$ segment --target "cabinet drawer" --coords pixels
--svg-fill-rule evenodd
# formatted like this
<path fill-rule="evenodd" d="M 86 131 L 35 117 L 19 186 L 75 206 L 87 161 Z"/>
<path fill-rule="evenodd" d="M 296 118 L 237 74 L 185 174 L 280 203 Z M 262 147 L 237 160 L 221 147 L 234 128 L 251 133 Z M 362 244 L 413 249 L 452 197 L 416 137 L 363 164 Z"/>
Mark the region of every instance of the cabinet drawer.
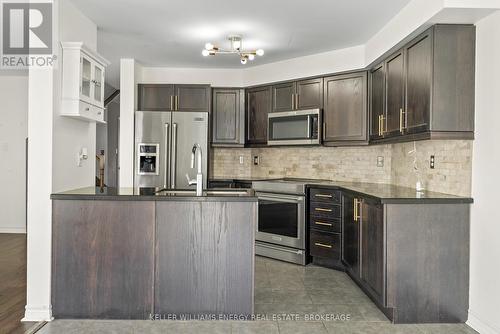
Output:
<path fill-rule="evenodd" d="M 333 232 L 340 233 L 341 231 L 341 220 L 339 219 L 323 219 L 312 215 L 310 218 L 310 228 L 327 232 Z"/>
<path fill-rule="evenodd" d="M 91 120 L 94 120 L 98 122 L 104 122 L 104 110 L 100 108 L 85 102 L 80 102 L 79 109 L 80 118 L 81 117 Z"/>
<path fill-rule="evenodd" d="M 310 201 L 319 202 L 333 203 L 340 204 L 341 202 L 341 192 L 337 190 L 312 188 L 310 191 Z"/>
<path fill-rule="evenodd" d="M 334 260 L 341 260 L 341 241 L 340 234 L 336 233 L 327 233 L 310 230 L 310 255 L 319 257 L 328 258 Z"/>
<path fill-rule="evenodd" d="M 325 203 L 315 202 L 311 202 L 310 205 L 310 212 L 311 216 L 317 217 L 320 218 L 333 219 L 340 218 L 341 216 L 341 207 L 340 205 Z"/>

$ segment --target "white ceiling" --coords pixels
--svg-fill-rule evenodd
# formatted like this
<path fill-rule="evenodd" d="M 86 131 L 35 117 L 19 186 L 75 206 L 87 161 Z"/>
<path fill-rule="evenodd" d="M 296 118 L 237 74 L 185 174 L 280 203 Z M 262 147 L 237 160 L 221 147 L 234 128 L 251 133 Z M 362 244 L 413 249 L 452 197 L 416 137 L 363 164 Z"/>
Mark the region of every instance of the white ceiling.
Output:
<path fill-rule="evenodd" d="M 363 44 L 381 28 L 411 0 L 246 0 L 104 0 L 73 0 L 74 4 L 98 26 L 98 52 L 113 63 L 107 71 L 113 77 L 118 78 L 119 58 L 134 58 L 146 66 L 222 68 L 239 68 L 253 66 L 306 55 Z M 254 49 L 261 48 L 265 49 L 265 55 L 246 65 L 241 65 L 236 55 L 218 55 L 214 57 L 202 57 L 201 52 L 206 42 L 227 46 L 226 37 L 232 34 L 240 34 L 243 38 L 243 48 Z"/>

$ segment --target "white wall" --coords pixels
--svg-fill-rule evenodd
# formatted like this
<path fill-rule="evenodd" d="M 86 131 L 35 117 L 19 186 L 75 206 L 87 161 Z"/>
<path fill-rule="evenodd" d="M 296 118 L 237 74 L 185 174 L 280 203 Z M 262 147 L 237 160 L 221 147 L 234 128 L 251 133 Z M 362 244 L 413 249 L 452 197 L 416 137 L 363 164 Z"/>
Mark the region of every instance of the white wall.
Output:
<path fill-rule="evenodd" d="M 61 66 L 55 71 L 54 81 L 55 100 L 53 134 L 53 191 L 55 192 L 89 186 L 95 183 L 96 124 L 66 117 L 60 116 L 61 100 L 61 79 L 62 73 Z M 60 41 L 83 41 L 91 50 L 95 51 L 97 43 L 97 26 L 85 16 L 69 1 L 60 1 L 60 22 L 59 31 Z M 77 156 L 82 148 L 87 148 L 88 154 L 88 160 L 83 160 L 81 166 L 77 166 Z"/>
<path fill-rule="evenodd" d="M 28 109 L 28 75 L 23 71 L 10 71 L 7 76 L 0 72 L 0 99 L 1 103 L 0 112 L 0 183 L 5 190 L 0 192 L 0 233 L 26 233 L 26 199 L 25 195 L 26 181 L 26 165 L 25 140 L 28 135 L 28 127 L 27 123 Z"/>
<path fill-rule="evenodd" d="M 29 159 L 28 172 L 28 220 L 27 253 L 27 302 L 24 321 L 36 321 L 51 320 L 50 292 L 51 272 L 51 224 L 52 218 L 50 194 L 62 190 L 93 185 L 95 169 L 95 123 L 89 123 L 60 116 L 61 94 L 61 58 L 60 56 L 58 69 L 31 69 L 29 75 L 28 112 Z M 91 48 L 95 48 L 97 41 L 97 27 L 87 18 L 68 0 L 54 2 L 57 14 L 54 18 L 54 25 L 58 27 L 60 41 L 82 41 Z M 77 167 L 76 156 L 81 147 L 87 147 L 89 158 L 81 167 Z M 57 46 L 59 41 L 55 41 Z"/>
<path fill-rule="evenodd" d="M 500 87 L 500 11 L 485 18 L 477 23 L 476 48 L 476 98 L 475 129 L 476 137 L 473 148 L 472 187 L 472 196 L 474 200 L 471 215 L 471 254 L 470 277 L 470 297 L 469 324 L 474 328 L 482 333 L 500 333 L 500 286 L 499 282 L 500 272 L 500 213 L 498 209 L 498 189 L 500 189 L 500 177 L 498 170 L 500 163 L 500 133 L 499 129 L 500 117 L 498 98 Z"/>

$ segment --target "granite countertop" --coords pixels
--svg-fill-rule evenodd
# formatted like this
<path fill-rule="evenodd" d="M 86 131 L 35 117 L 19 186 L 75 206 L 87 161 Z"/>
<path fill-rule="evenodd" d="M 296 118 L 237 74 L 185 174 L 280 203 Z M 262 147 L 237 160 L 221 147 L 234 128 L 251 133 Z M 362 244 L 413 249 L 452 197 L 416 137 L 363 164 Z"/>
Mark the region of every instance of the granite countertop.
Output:
<path fill-rule="evenodd" d="M 120 188 L 106 187 L 101 189 L 100 187 L 86 187 L 77 189 L 55 193 L 51 195 L 51 199 L 64 200 L 128 200 L 161 201 L 241 201 L 257 201 L 253 190 L 249 189 L 214 189 L 204 190 L 203 196 L 196 196 L 194 190 L 169 190 L 161 191 L 161 189 L 152 187 L 144 188 L 138 188 L 126 187 Z"/>
<path fill-rule="evenodd" d="M 316 186 L 343 189 L 380 199 L 384 203 L 398 203 L 402 204 L 407 203 L 472 203 L 474 199 L 467 197 L 462 197 L 438 192 L 426 191 L 418 192 L 413 188 L 398 186 L 387 184 L 366 183 L 356 182 L 334 181 L 323 181 L 312 181 L 307 183 L 308 186 Z"/>
<path fill-rule="evenodd" d="M 357 182 L 352 182 L 329 180 L 317 180 L 313 179 L 303 180 L 291 178 L 263 178 L 258 178 L 244 179 L 234 178 L 213 178 L 210 180 L 219 181 L 257 181 L 288 180 L 296 182 L 298 180 L 306 186 L 311 187 L 323 187 L 349 191 L 380 199 L 382 203 L 400 203 L 398 204 L 411 203 L 472 203 L 473 199 L 469 197 L 464 197 L 448 194 L 438 192 L 428 191 L 417 192 L 414 188 L 384 184 Z"/>

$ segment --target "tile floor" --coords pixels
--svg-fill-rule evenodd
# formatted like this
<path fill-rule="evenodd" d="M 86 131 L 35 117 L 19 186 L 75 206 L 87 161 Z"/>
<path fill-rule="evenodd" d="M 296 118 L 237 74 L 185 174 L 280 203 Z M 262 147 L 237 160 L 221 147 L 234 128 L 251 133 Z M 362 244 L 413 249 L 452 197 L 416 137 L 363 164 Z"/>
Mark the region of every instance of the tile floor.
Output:
<path fill-rule="evenodd" d="M 255 293 L 255 312 L 261 319 L 257 321 L 226 321 L 222 322 L 206 321 L 105 321 L 81 320 L 56 320 L 45 325 L 37 334 L 121 333 L 125 334 L 148 333 L 252 333 L 275 334 L 300 333 L 314 334 L 318 333 L 361 334 L 381 333 L 438 334 L 471 334 L 476 332 L 464 324 L 393 325 L 388 320 L 352 281 L 345 273 L 314 266 L 303 267 L 256 256 Z M 322 319 L 310 315 L 323 315 Z M 284 319 L 285 315 L 290 319 Z"/>

